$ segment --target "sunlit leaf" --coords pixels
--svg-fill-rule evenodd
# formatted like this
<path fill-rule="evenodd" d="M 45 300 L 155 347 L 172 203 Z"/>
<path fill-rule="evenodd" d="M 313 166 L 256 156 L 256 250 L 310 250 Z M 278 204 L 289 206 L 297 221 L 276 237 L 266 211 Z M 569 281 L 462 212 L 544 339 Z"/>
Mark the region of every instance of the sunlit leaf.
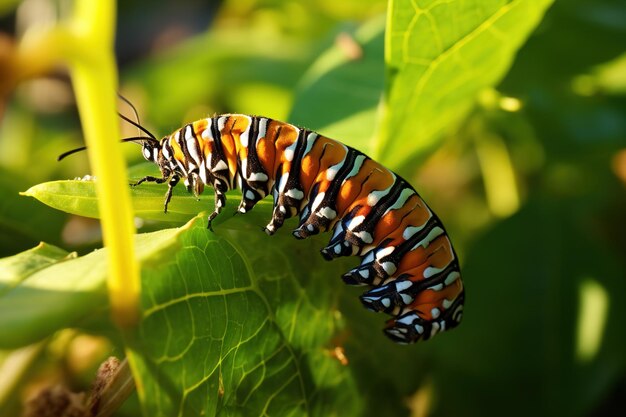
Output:
<path fill-rule="evenodd" d="M 388 70 L 388 95 L 386 105 L 387 113 L 380 142 L 376 145 L 377 155 L 386 163 L 396 166 L 405 165 L 415 154 L 431 148 L 444 130 L 452 127 L 462 119 L 473 104 L 476 95 L 481 89 L 497 84 L 510 66 L 517 50 L 539 22 L 552 0 L 474 0 L 459 2 L 394 0 L 390 4 L 386 41 L 385 59 Z"/>
<path fill-rule="evenodd" d="M 181 248 L 155 267 L 145 264 L 143 276 L 143 318 L 136 345 L 132 346 L 131 361 L 139 378 L 140 396 L 145 414 L 154 416 L 185 415 L 265 415 L 272 416 L 295 415 L 356 415 L 361 406 L 349 370 L 331 354 L 334 347 L 332 340 L 337 331 L 336 295 L 329 289 L 323 269 L 300 268 L 296 274 L 288 255 L 274 243 L 266 243 L 269 238 L 259 231 L 255 234 L 243 235 L 228 240 L 208 232 L 198 223 L 181 236 Z"/>
<path fill-rule="evenodd" d="M 37 341 L 60 329 L 77 325 L 84 319 L 95 313 L 102 315 L 107 314 L 107 295 L 105 285 L 107 273 L 106 262 L 107 256 L 106 249 L 95 251 L 85 256 L 73 259 L 59 258 L 59 251 L 48 248 L 46 258 L 42 260 L 42 250 L 35 249 L 1 260 L 3 264 L 9 265 L 16 262 L 33 264 L 32 268 L 23 268 L 21 278 L 10 282 L 20 282 L 0 295 L 0 349 L 20 347 Z M 137 235 L 135 241 L 137 255 L 140 262 L 149 262 L 153 265 L 177 244 L 177 237 L 185 228 L 179 229 L 167 229 L 152 233 Z"/>
<path fill-rule="evenodd" d="M 199 213 L 212 211 L 214 206 L 214 199 L 212 190 L 208 186 L 203 195 L 198 199 L 184 189 L 184 185 L 180 184 L 175 189 L 171 200 L 168 206 L 168 212 L 164 213 L 163 207 L 167 188 L 166 184 L 145 183 L 131 188 L 131 194 L 135 215 L 143 219 L 182 224 L 188 221 Z M 22 195 L 32 197 L 53 208 L 69 213 L 86 217 L 99 218 L 95 185 L 94 181 L 70 180 L 54 181 L 36 185 L 27 190 Z M 218 225 L 226 221 L 228 227 L 245 228 L 253 224 L 263 226 L 262 222 L 268 222 L 271 215 L 272 202 L 268 199 L 261 201 L 254 210 L 247 214 L 246 220 L 241 219 L 242 216 L 235 216 L 237 206 L 241 197 L 239 192 L 235 191 L 227 194 L 227 205 L 222 214 L 215 219 L 213 224 Z"/>
<path fill-rule="evenodd" d="M 42 242 L 36 247 L 10 257 L 0 259 L 0 297 L 8 292 L 37 271 L 48 267 L 53 264 L 70 258 L 75 256 L 59 248 Z"/>

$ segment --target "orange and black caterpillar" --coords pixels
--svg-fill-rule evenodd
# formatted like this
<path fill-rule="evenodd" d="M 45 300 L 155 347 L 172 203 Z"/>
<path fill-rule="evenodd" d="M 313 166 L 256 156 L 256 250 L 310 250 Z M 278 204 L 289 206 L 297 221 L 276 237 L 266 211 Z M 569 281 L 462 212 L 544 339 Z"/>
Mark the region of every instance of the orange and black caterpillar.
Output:
<path fill-rule="evenodd" d="M 411 343 L 428 339 L 438 333 L 456 327 L 462 319 L 464 292 L 457 257 L 440 220 L 406 181 L 359 151 L 309 130 L 268 118 L 236 114 L 225 114 L 195 121 L 158 140 L 147 129 L 121 115 L 148 135 L 125 139 L 141 143 L 143 156 L 158 165 L 162 174 L 160 178 L 149 176 L 140 179 L 135 185 L 145 182 L 168 183 L 164 208 L 166 212 L 174 188 L 182 178 L 188 190 L 199 196 L 205 185 L 213 186 L 216 206 L 208 219 L 208 228 L 225 205 L 227 191 L 239 187 L 243 195 L 237 211 L 245 213 L 269 194 L 273 194 L 274 206 L 271 220 L 264 229 L 268 235 L 274 234 L 288 217 L 300 216 L 299 226 L 292 233 L 298 240 L 332 229 L 332 238 L 321 254 L 327 260 L 342 256 L 354 255 L 361 257 L 361 264 L 343 275 L 343 280 L 349 285 L 366 285 L 372 288 L 359 297 L 367 309 L 379 312 L 383 311 L 394 316 L 385 327 L 384 332 L 396 342 Z M 64 153 L 61 158 L 84 148 Z"/>
<path fill-rule="evenodd" d="M 299 226 L 292 233 L 298 240 L 332 229 L 331 242 L 320 252 L 327 261 L 340 256 L 356 255 L 362 258 L 361 264 L 343 275 L 345 283 L 374 287 L 361 295 L 361 300 L 368 309 L 387 312 L 395 317 L 386 324 L 385 333 L 396 342 L 409 343 L 428 339 L 437 333 L 458 326 L 462 316 L 464 293 L 458 261 L 449 239 L 439 219 L 405 180 L 357 150 L 311 131 L 268 118 L 235 114 L 225 114 L 187 124 L 159 141 L 152 139 L 143 141 L 143 157 L 159 165 L 162 178 L 144 177 L 137 184 L 147 181 L 169 184 L 165 205 L 166 212 L 173 188 L 182 178 L 189 190 L 199 195 L 207 184 L 215 190 L 215 207 L 208 220 L 208 228 L 225 205 L 227 191 L 239 187 L 243 195 L 237 211 L 245 213 L 268 194 L 273 194 L 274 206 L 271 220 L 264 229 L 268 235 L 274 234 L 288 217 L 300 216 Z"/>

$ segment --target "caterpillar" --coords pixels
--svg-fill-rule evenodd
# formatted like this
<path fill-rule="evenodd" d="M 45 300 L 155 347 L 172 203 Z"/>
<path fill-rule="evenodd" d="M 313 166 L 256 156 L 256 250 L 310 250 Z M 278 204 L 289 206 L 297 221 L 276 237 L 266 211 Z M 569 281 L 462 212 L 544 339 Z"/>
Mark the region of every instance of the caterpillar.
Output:
<path fill-rule="evenodd" d="M 168 187 L 164 204 L 165 213 L 173 190 L 182 178 L 188 190 L 198 196 L 206 185 L 214 188 L 215 206 L 208 218 L 208 228 L 225 206 L 227 190 L 241 189 L 242 197 L 237 210 L 241 213 L 249 212 L 257 203 L 271 193 L 274 201 L 272 217 L 264 229 L 268 235 L 274 234 L 288 218 L 299 216 L 299 226 L 291 233 L 299 240 L 322 232 L 333 231 L 328 245 L 320 250 L 326 261 L 343 256 L 360 256 L 361 264 L 341 276 L 346 284 L 370 286 L 359 298 L 367 309 L 392 315 L 383 329 L 387 336 L 399 343 L 413 343 L 457 326 L 461 322 L 464 299 L 464 290 L 457 257 L 442 223 L 408 182 L 361 152 L 315 132 L 269 118 L 239 114 L 226 114 L 193 121 L 160 140 L 138 124 L 120 116 L 150 136 L 124 139 L 141 143 L 143 158 L 158 165 L 162 177 L 145 176 L 134 185 L 146 182 L 167 183 Z"/>

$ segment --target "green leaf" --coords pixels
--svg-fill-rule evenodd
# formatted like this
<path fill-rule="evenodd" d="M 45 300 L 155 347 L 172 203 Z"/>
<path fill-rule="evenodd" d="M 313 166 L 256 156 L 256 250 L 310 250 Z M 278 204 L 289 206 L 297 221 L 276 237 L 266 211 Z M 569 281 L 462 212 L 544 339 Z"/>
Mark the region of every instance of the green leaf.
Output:
<path fill-rule="evenodd" d="M 198 199 L 184 189 L 184 185 L 180 184 L 174 189 L 173 196 L 168 206 L 168 212 L 164 213 L 163 208 L 167 184 L 144 183 L 131 189 L 131 195 L 135 215 L 144 219 L 153 220 L 177 224 L 184 224 L 199 213 L 212 211 L 214 206 L 213 190 L 207 187 L 203 195 Z M 21 194 L 32 197 L 49 206 L 61 211 L 86 217 L 99 218 L 95 185 L 94 181 L 74 180 L 64 180 L 48 182 L 36 185 Z M 227 204 L 222 214 L 215 219 L 213 225 L 218 225 L 224 223 L 230 228 L 246 229 L 256 222 L 259 227 L 266 221 L 272 210 L 272 202 L 268 199 L 260 201 L 245 221 L 239 216 L 234 216 L 238 202 L 241 198 L 240 192 L 234 191 L 227 194 Z"/>
<path fill-rule="evenodd" d="M 56 247 L 42 242 L 36 247 L 31 249 L 7 258 L 0 259 L 0 297 L 1 297 L 30 276 L 36 272 L 58 262 L 75 257 L 75 255 Z"/>
<path fill-rule="evenodd" d="M 388 70 L 388 85 L 387 112 L 376 156 L 392 167 L 402 166 L 418 153 L 422 153 L 433 147 L 443 131 L 456 125 L 467 113 L 473 104 L 477 93 L 482 89 L 496 85 L 508 70 L 518 49 L 537 25 L 552 0 L 471 0 L 460 2 L 393 0 L 388 18 L 385 59 Z"/>
<path fill-rule="evenodd" d="M 362 57 L 352 57 L 341 46 L 341 42 L 336 41 L 316 60 L 300 82 L 297 90 L 294 104 L 289 120 L 296 124 L 318 131 L 369 154 L 373 151 L 371 144 L 376 131 L 377 114 L 384 87 L 384 67 L 383 56 L 384 34 L 384 19 L 382 16 L 368 21 L 356 30 L 346 31 L 340 34 L 346 42 L 355 42 L 352 46 L 346 44 L 345 48 L 360 48 Z"/>
<path fill-rule="evenodd" d="M 262 232 L 230 235 L 228 239 L 208 232 L 197 223 L 182 235 L 180 249 L 170 255 L 166 264 L 144 266 L 142 303 L 143 318 L 137 338 L 131 347 L 130 359 L 137 377 L 140 397 L 145 415 L 158 416 L 185 415 L 278 415 L 358 415 L 361 405 L 349 369 L 331 355 L 333 347 L 331 340 L 340 327 L 336 305 L 336 293 L 329 288 L 329 277 L 324 268 L 314 268 L 320 262 L 305 254 L 310 252 L 310 241 L 301 241 L 295 255 L 285 250 L 295 247 L 293 239 L 273 239 L 271 244 Z"/>
<path fill-rule="evenodd" d="M 38 341 L 60 329 L 75 326 L 93 314 L 106 314 L 107 304 L 107 294 L 105 286 L 107 249 L 97 250 L 83 257 L 70 259 L 62 250 L 43 246 L 0 260 L 0 266 L 11 266 L 14 275 L 5 280 L 0 295 L 0 349 L 20 347 Z M 177 229 L 168 229 L 156 232 L 137 235 L 135 239 L 136 252 L 139 262 L 155 264 L 177 245 L 177 236 L 187 229 L 183 228 Z M 22 266 L 16 267 L 19 262 Z"/>

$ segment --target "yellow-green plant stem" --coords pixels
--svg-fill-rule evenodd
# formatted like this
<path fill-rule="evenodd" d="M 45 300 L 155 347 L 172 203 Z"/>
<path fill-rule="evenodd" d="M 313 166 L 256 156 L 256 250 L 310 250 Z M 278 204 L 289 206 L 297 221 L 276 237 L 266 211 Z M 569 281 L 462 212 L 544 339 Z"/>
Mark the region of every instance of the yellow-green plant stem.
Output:
<path fill-rule="evenodd" d="M 20 67 L 29 62 L 36 63 L 37 70 L 43 70 L 57 63 L 64 63 L 68 65 L 76 94 L 77 102 L 93 173 L 97 177 L 96 186 L 104 243 L 108 250 L 109 273 L 107 282 L 112 315 L 115 322 L 122 330 L 131 328 L 139 321 L 139 268 L 134 256 L 133 237 L 135 230 L 132 220 L 132 210 L 125 167 L 120 147 L 120 137 L 116 112 L 117 74 L 113 49 L 116 7 L 114 0 L 75 0 L 75 11 L 70 20 L 44 33 L 35 33 L 25 38 L 18 56 Z"/>
<path fill-rule="evenodd" d="M 81 48 L 81 54 L 70 63 L 71 74 L 76 94 L 79 111 L 88 148 L 89 158 L 95 175 L 104 242 L 108 249 L 109 269 L 108 287 L 113 318 L 117 325 L 124 329 L 132 328 L 138 321 L 139 270 L 135 257 L 132 237 L 135 231 L 132 221 L 132 209 L 124 163 L 120 147 L 120 137 L 116 112 L 115 93 L 117 89 L 117 78 L 114 54 L 115 4 L 113 0 L 77 0 L 75 14 L 72 21 L 73 34 L 88 48 Z"/>

